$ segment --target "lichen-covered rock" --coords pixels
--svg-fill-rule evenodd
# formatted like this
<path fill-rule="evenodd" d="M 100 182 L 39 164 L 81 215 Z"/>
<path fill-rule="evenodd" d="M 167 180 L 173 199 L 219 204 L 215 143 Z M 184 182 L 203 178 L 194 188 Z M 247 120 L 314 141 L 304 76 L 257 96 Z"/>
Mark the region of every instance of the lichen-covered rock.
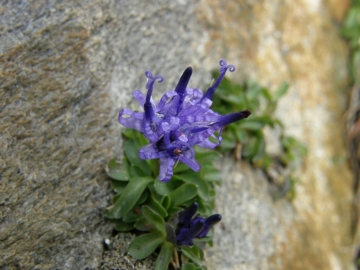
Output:
<path fill-rule="evenodd" d="M 213 269 L 347 269 L 350 264 L 351 251 L 350 238 L 350 222 L 351 178 L 346 164 L 341 129 L 347 79 L 346 48 L 338 35 L 338 26 L 349 2 L 339 0 L 317 1 L 264 0 L 214 1 L 202 0 L 197 2 L 177 1 L 164 2 L 92 0 L 78 1 L 8 1 L 0 7 L 0 101 L 0 250 L 0 269 L 96 269 L 100 267 L 104 247 L 103 239 L 110 236 L 112 225 L 103 218 L 103 209 L 110 204 L 111 193 L 108 180 L 103 169 L 108 159 L 121 154 L 120 127 L 117 122 L 117 111 L 130 103 L 132 90 L 143 89 L 145 68 L 164 76 L 165 81 L 153 95 L 157 96 L 174 87 L 183 69 L 191 64 L 196 71 L 189 86 L 205 85 L 211 82 L 209 71 L 216 67 L 219 59 L 224 58 L 238 67 L 235 79 L 253 78 L 270 87 L 275 87 L 286 79 L 291 85 L 290 93 L 279 104 L 277 114 L 284 122 L 289 134 L 296 136 L 308 145 L 309 154 L 299 174 L 301 179 L 294 202 L 272 201 L 268 192 L 266 181 L 260 172 L 226 159 L 223 172 L 224 184 L 219 190 L 218 209 L 224 219 L 224 226 L 216 228 L 215 247 L 207 252 L 208 266 Z M 226 199 L 227 190 L 233 194 Z"/>

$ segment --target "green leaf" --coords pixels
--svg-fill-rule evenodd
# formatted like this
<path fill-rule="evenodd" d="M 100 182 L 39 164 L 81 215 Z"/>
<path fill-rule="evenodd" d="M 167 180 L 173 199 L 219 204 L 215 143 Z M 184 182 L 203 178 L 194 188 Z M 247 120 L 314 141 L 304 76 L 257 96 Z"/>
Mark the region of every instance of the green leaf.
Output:
<path fill-rule="evenodd" d="M 273 95 L 273 99 L 277 101 L 278 100 L 286 93 L 289 87 L 289 84 L 287 82 L 283 82 L 275 92 Z"/>
<path fill-rule="evenodd" d="M 149 195 L 149 193 L 146 189 L 141 195 L 139 199 L 136 203 L 136 205 L 142 205 L 147 199 Z"/>
<path fill-rule="evenodd" d="M 134 229 L 134 223 L 129 223 L 119 220 L 116 221 L 115 230 L 118 231 L 125 232 Z"/>
<path fill-rule="evenodd" d="M 133 240 L 129 247 L 129 254 L 136 259 L 140 260 L 145 258 L 155 251 L 156 248 L 162 243 L 163 243 L 163 238 L 157 234 L 151 233 L 147 233 L 149 234 L 145 234 L 138 237 Z"/>
<path fill-rule="evenodd" d="M 120 197 L 122 192 L 120 194 L 116 194 L 112 199 L 112 203 L 115 204 L 116 202 Z"/>
<path fill-rule="evenodd" d="M 249 130 L 261 130 L 263 129 L 265 125 L 264 121 L 255 119 L 253 118 L 254 119 L 249 119 L 242 121 L 240 121 L 238 125 L 240 127 L 238 128 Z"/>
<path fill-rule="evenodd" d="M 247 84 L 246 98 L 249 100 L 259 99 L 258 98 L 263 89 L 260 85 L 253 81 L 248 81 Z"/>
<path fill-rule="evenodd" d="M 133 134 L 133 130 L 129 128 L 126 128 L 122 130 L 122 135 L 129 139 L 132 139 Z"/>
<path fill-rule="evenodd" d="M 239 142 L 243 142 L 245 141 L 247 136 L 246 134 L 247 133 L 242 130 L 238 128 L 235 131 L 235 133 L 236 137 Z"/>
<path fill-rule="evenodd" d="M 109 206 L 111 207 L 106 208 L 104 214 L 106 218 L 111 219 L 115 219 L 113 212 L 113 206 Z"/>
<path fill-rule="evenodd" d="M 135 145 L 134 141 L 128 140 L 124 145 L 124 150 L 126 158 L 127 158 L 132 166 L 135 166 L 142 170 L 143 172 L 146 176 L 150 176 L 151 174 L 151 170 L 149 166 L 145 160 L 141 160 L 138 155 L 139 148 Z"/>
<path fill-rule="evenodd" d="M 178 213 L 178 212 L 183 210 L 183 208 L 175 206 L 170 207 L 167 211 L 169 216 L 171 216 L 177 213 Z"/>
<path fill-rule="evenodd" d="M 205 152 L 203 149 L 204 148 L 196 147 L 195 146 L 196 154 L 196 159 L 202 164 L 210 162 L 211 163 L 220 160 L 220 158 L 223 156 L 219 153 L 214 151 L 209 151 L 207 148 Z"/>
<path fill-rule="evenodd" d="M 182 204 L 182 203 L 195 197 L 197 193 L 197 189 L 195 185 L 189 183 L 185 183 L 187 184 L 184 184 L 175 190 L 170 193 L 169 196 L 171 198 L 171 202 L 173 206 L 177 206 Z"/>
<path fill-rule="evenodd" d="M 182 265 L 181 270 L 195 270 L 195 266 L 193 264 L 189 263 L 186 263 Z"/>
<path fill-rule="evenodd" d="M 198 191 L 199 196 L 204 200 L 206 201 L 207 200 L 208 192 L 208 187 L 206 182 L 197 174 L 193 172 L 189 172 L 189 173 L 180 174 L 178 175 L 174 175 L 174 178 L 177 179 L 184 181 L 186 183 L 190 183 L 195 185 Z"/>
<path fill-rule="evenodd" d="M 157 201 L 153 195 L 151 195 L 146 204 L 147 205 L 151 208 L 157 213 L 164 218 L 167 216 L 167 212 L 165 208 Z"/>
<path fill-rule="evenodd" d="M 146 188 L 146 186 L 154 181 L 152 178 L 146 177 L 141 177 L 137 178 L 132 178 L 119 198 L 116 202 L 113 209 L 113 213 L 115 218 L 121 218 L 133 208 Z"/>
<path fill-rule="evenodd" d="M 157 193 L 163 196 L 168 195 L 182 184 L 182 181 L 179 181 L 175 179 L 171 179 L 168 183 L 167 181 L 166 183 L 159 180 L 155 180 L 154 187 Z"/>
<path fill-rule="evenodd" d="M 220 181 L 221 179 L 221 175 L 218 169 L 217 169 L 211 164 L 204 164 L 206 165 L 202 165 L 202 169 L 201 174 L 203 175 L 203 179 L 206 181 L 210 182 L 215 181 Z"/>
<path fill-rule="evenodd" d="M 186 171 L 190 171 L 190 168 L 186 165 L 185 164 L 180 162 L 181 163 L 179 163 L 175 166 L 173 170 L 174 174 L 175 174 Z"/>
<path fill-rule="evenodd" d="M 125 160 L 124 159 L 123 164 L 119 164 L 116 160 L 117 159 L 113 159 L 111 160 L 110 160 L 105 169 L 106 172 L 109 177 L 115 180 L 122 181 L 128 181 L 130 178 L 127 169 L 127 161 Z"/>
<path fill-rule="evenodd" d="M 138 220 L 141 216 L 141 211 L 140 207 L 136 207 L 130 211 L 125 215 L 124 214 L 123 221 L 126 222 L 134 222 Z"/>
<path fill-rule="evenodd" d="M 111 184 L 112 188 L 115 193 L 120 194 L 124 191 L 128 183 L 128 182 L 119 181 L 111 179 Z"/>
<path fill-rule="evenodd" d="M 147 220 L 144 216 L 142 216 L 135 222 L 134 226 L 137 230 L 142 231 L 150 231 L 152 227 L 153 229 L 153 224 Z"/>
<path fill-rule="evenodd" d="M 173 246 L 174 248 L 173 244 L 167 241 L 162 245 L 160 253 L 156 261 L 155 270 L 164 270 L 168 269 L 168 264 L 170 263 L 172 256 Z"/>
<path fill-rule="evenodd" d="M 145 205 L 142 207 L 142 211 L 145 218 L 154 225 L 154 229 L 159 232 L 164 239 L 166 238 L 166 236 L 165 223 L 163 218 L 151 208 L 149 206 Z"/>
<path fill-rule="evenodd" d="M 199 248 L 195 245 L 190 248 L 191 247 L 183 247 L 181 248 L 181 252 L 187 257 L 193 261 L 195 263 L 200 266 L 204 265 L 203 264 L 202 259 L 201 261 L 200 255 Z"/>
<path fill-rule="evenodd" d="M 252 159 L 254 163 L 255 162 L 257 161 L 261 158 L 264 157 L 265 153 L 265 141 L 262 135 L 260 138 L 258 138 L 256 145 L 256 153 Z"/>
<path fill-rule="evenodd" d="M 161 202 L 162 206 L 167 210 L 170 206 L 171 204 L 171 200 L 169 196 L 166 195 L 162 197 Z"/>

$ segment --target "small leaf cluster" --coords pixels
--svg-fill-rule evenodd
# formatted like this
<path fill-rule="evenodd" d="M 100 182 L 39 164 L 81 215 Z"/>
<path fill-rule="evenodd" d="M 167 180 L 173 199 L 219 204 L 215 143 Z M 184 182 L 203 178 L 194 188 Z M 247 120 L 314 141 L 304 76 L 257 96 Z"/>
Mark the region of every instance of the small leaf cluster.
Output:
<path fill-rule="evenodd" d="M 344 20 L 342 27 L 342 32 L 343 36 L 349 40 L 349 45 L 352 51 L 351 54 L 350 65 L 350 69 L 353 79 L 358 85 L 360 81 L 360 0 L 353 0 L 351 5 Z"/>
<path fill-rule="evenodd" d="M 130 255 L 137 259 L 143 259 L 160 247 L 160 252 L 156 264 L 156 269 L 165 269 L 173 257 L 176 250 L 173 242 L 169 241 L 166 229 L 166 225 L 172 217 L 195 201 L 199 204 L 198 213 L 202 216 L 209 216 L 213 213 L 215 193 L 214 186 L 220 180 L 219 172 L 212 163 L 220 157 L 219 153 L 196 149 L 196 157 L 203 168 L 198 172 L 194 172 L 181 162 L 175 167 L 173 178 L 167 183 L 162 182 L 157 179 L 159 165 L 157 160 L 141 160 L 138 156 L 138 150 L 148 142 L 140 132 L 127 129 L 122 132 L 124 140 L 124 157 L 120 160 L 111 160 L 108 164 L 106 171 L 111 180 L 111 186 L 116 195 L 112 199 L 113 205 L 106 210 L 106 217 L 114 221 L 116 230 L 121 232 L 137 230 L 142 233 L 131 244 L 129 250 Z M 193 247 L 181 247 L 181 259 L 182 269 L 201 269 L 203 256 L 203 251 L 195 244 Z M 205 238 L 204 240 L 211 243 L 211 238 Z"/>
<path fill-rule="evenodd" d="M 221 152 L 233 150 L 237 159 L 242 158 L 263 169 L 268 173 L 275 163 L 280 163 L 282 168 L 281 171 L 286 171 L 286 180 L 280 183 L 277 183 L 275 178 L 271 180 L 277 184 L 286 186 L 286 193 L 291 200 L 294 195 L 294 185 L 297 181 L 292 174 L 301 163 L 307 152 L 306 147 L 296 139 L 285 135 L 283 123 L 273 115 L 275 111 L 279 100 L 288 90 L 288 84 L 284 83 L 279 86 L 277 90 L 273 93 L 266 88 L 253 81 L 248 81 L 243 84 L 237 84 L 225 78 L 215 93 L 214 97 L 213 110 L 221 113 L 248 109 L 252 111 L 252 116 L 246 121 L 240 121 L 228 126 L 224 129 L 222 134 L 223 140 L 219 148 Z M 266 150 L 266 142 L 264 136 L 264 128 L 268 127 L 271 129 L 278 128 L 280 132 L 279 140 L 282 147 L 282 153 L 277 157 L 270 156 Z M 214 77 L 218 76 L 215 71 Z"/>

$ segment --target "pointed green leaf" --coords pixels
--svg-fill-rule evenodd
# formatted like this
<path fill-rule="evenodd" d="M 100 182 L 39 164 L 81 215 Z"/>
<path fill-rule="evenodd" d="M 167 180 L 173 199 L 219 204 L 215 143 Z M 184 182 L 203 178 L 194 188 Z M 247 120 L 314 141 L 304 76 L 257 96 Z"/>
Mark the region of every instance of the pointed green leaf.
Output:
<path fill-rule="evenodd" d="M 187 183 L 185 184 L 184 184 L 175 190 L 170 193 L 169 196 L 171 198 L 171 202 L 173 206 L 177 206 L 182 204 L 182 203 L 195 197 L 198 191 L 196 186 L 193 184 Z"/>
<path fill-rule="evenodd" d="M 195 270 L 195 266 L 193 264 L 189 263 L 186 263 L 182 265 L 181 270 Z"/>
<path fill-rule="evenodd" d="M 115 204 L 116 202 L 120 197 L 122 192 L 120 194 L 116 194 L 112 199 L 112 203 Z"/>
<path fill-rule="evenodd" d="M 115 218 L 121 218 L 133 208 L 146 188 L 146 186 L 154 181 L 152 178 L 148 177 L 141 177 L 137 178 L 132 178 L 119 198 L 116 202 L 113 209 L 113 213 Z"/>
<path fill-rule="evenodd" d="M 195 148 L 196 152 L 196 159 L 202 164 L 209 162 L 211 163 L 215 161 L 217 161 L 223 156 L 219 153 L 214 151 L 210 151 L 207 149 L 204 150 L 203 148 L 197 147 Z"/>
<path fill-rule="evenodd" d="M 120 194 L 123 192 L 126 187 L 128 183 L 129 182 L 119 181 L 111 179 L 111 184 L 112 188 L 115 193 Z"/>
<path fill-rule="evenodd" d="M 111 159 L 113 160 L 110 160 L 105 169 L 106 172 L 109 177 L 115 180 L 122 181 L 128 181 L 129 179 L 129 175 L 127 169 L 127 161 L 125 160 L 124 159 L 123 164 L 118 163 L 116 159 Z"/>
<path fill-rule="evenodd" d="M 190 168 L 186 165 L 183 163 L 178 163 L 174 168 L 173 170 L 174 174 L 179 173 L 185 171 L 190 171 Z"/>
<path fill-rule="evenodd" d="M 142 170 L 145 175 L 149 176 L 151 175 L 151 171 L 149 166 L 145 160 L 141 160 L 138 155 L 139 148 L 135 145 L 134 141 L 128 140 L 124 145 L 124 150 L 126 158 L 128 159 L 130 164 L 133 166 L 135 166 Z"/>
<path fill-rule="evenodd" d="M 145 258 L 151 255 L 160 244 L 163 243 L 163 238 L 157 234 L 152 233 L 148 233 L 140 236 L 134 239 L 131 243 L 129 247 L 129 254 L 136 259 L 140 260 Z"/>
<path fill-rule="evenodd" d="M 147 205 L 151 208 L 157 213 L 164 218 L 167 216 L 167 212 L 165 208 L 157 201 L 153 195 L 151 195 L 149 199 L 147 201 L 146 205 Z"/>
<path fill-rule="evenodd" d="M 166 238 L 165 223 L 163 218 L 151 208 L 149 206 L 145 205 L 142 207 L 142 211 L 145 218 L 154 225 L 154 229 L 159 232 L 164 239 Z"/>
<path fill-rule="evenodd" d="M 168 264 L 170 263 L 172 256 L 173 246 L 174 248 L 173 244 L 167 241 L 162 245 L 160 253 L 156 261 L 155 270 L 164 270 L 168 269 Z"/>
<path fill-rule="evenodd" d="M 171 200 L 169 196 L 165 195 L 161 200 L 161 203 L 163 207 L 167 210 L 170 206 L 171 204 Z"/>
<path fill-rule="evenodd" d="M 122 135 L 129 139 L 131 139 L 133 135 L 133 130 L 129 128 L 126 128 L 122 130 Z"/>
<path fill-rule="evenodd" d="M 190 248 L 191 247 L 183 247 L 181 248 L 181 252 L 187 257 L 193 261 L 195 263 L 200 266 L 202 266 L 204 264 L 201 259 L 200 256 L 199 248 L 195 245 Z"/>
<path fill-rule="evenodd" d="M 135 222 L 134 226 L 137 230 L 142 231 L 150 231 L 152 227 L 153 229 L 153 224 L 148 221 L 143 215 L 142 217 L 141 217 Z"/>
<path fill-rule="evenodd" d="M 189 173 L 180 174 L 172 176 L 176 179 L 178 179 L 183 181 L 186 183 L 190 183 L 195 185 L 197 189 L 199 195 L 203 200 L 207 200 L 208 192 L 208 187 L 206 182 L 197 174 L 193 172 L 189 172 Z"/>
<path fill-rule="evenodd" d="M 240 121 L 238 125 L 241 129 L 252 130 L 262 130 L 264 128 L 265 124 L 262 120 L 252 119 L 248 119 L 246 120 Z"/>
<path fill-rule="evenodd" d="M 183 210 L 183 208 L 175 206 L 171 206 L 167 211 L 169 216 L 171 216 Z"/>
<path fill-rule="evenodd" d="M 289 87 L 289 84 L 287 82 L 283 82 L 275 92 L 273 95 L 273 99 L 277 101 L 278 100 L 286 93 Z"/>
<path fill-rule="evenodd" d="M 177 188 L 182 184 L 182 181 L 179 181 L 175 179 L 170 179 L 172 180 L 166 183 L 158 180 L 155 180 L 154 187 L 157 193 L 163 196 L 169 194 Z"/>
<path fill-rule="evenodd" d="M 135 222 L 142 216 L 141 212 L 141 208 L 140 207 L 136 207 L 134 208 L 125 215 L 124 216 L 122 219 L 124 222 Z"/>

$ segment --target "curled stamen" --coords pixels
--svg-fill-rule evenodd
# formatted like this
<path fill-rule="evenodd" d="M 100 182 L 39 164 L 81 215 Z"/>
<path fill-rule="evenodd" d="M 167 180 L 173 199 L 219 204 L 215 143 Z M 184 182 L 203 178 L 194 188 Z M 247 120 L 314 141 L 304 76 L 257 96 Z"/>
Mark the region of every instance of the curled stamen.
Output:
<path fill-rule="evenodd" d="M 227 70 L 229 69 L 230 73 L 231 72 L 235 71 L 235 66 L 231 64 L 227 65 L 227 62 L 223 59 L 219 61 L 220 67 L 220 75 L 212 86 L 210 86 L 202 98 L 199 103 L 203 103 L 202 102 L 205 98 L 210 99 L 212 98 L 214 94 L 216 89 L 219 85 L 220 83 L 223 79 Z"/>
<path fill-rule="evenodd" d="M 226 60 L 222 59 L 221 59 L 219 63 L 221 67 L 220 72 L 223 73 L 221 72 L 225 71 L 225 73 L 228 68 L 230 72 L 234 72 L 236 68 L 235 67 L 235 66 L 231 64 L 227 65 L 227 64 Z"/>
<path fill-rule="evenodd" d="M 148 79 L 148 81 L 146 85 L 146 89 L 148 89 L 147 100 L 149 95 L 149 99 L 152 94 L 153 84 L 154 86 L 155 81 L 159 81 L 157 82 L 159 83 L 163 82 L 164 79 L 163 76 L 159 75 L 153 76 L 151 72 L 148 69 L 145 73 L 145 75 Z"/>
<path fill-rule="evenodd" d="M 146 100 L 144 104 L 145 118 L 146 121 L 151 121 L 151 120 L 154 116 L 154 111 L 150 102 L 151 96 L 152 96 L 153 86 L 156 80 L 157 81 L 160 83 L 163 81 L 163 77 L 160 75 L 153 76 L 151 72 L 147 70 L 145 73 L 145 75 L 148 79 L 148 81 L 146 85 L 146 87 L 148 90 L 146 97 Z"/>

